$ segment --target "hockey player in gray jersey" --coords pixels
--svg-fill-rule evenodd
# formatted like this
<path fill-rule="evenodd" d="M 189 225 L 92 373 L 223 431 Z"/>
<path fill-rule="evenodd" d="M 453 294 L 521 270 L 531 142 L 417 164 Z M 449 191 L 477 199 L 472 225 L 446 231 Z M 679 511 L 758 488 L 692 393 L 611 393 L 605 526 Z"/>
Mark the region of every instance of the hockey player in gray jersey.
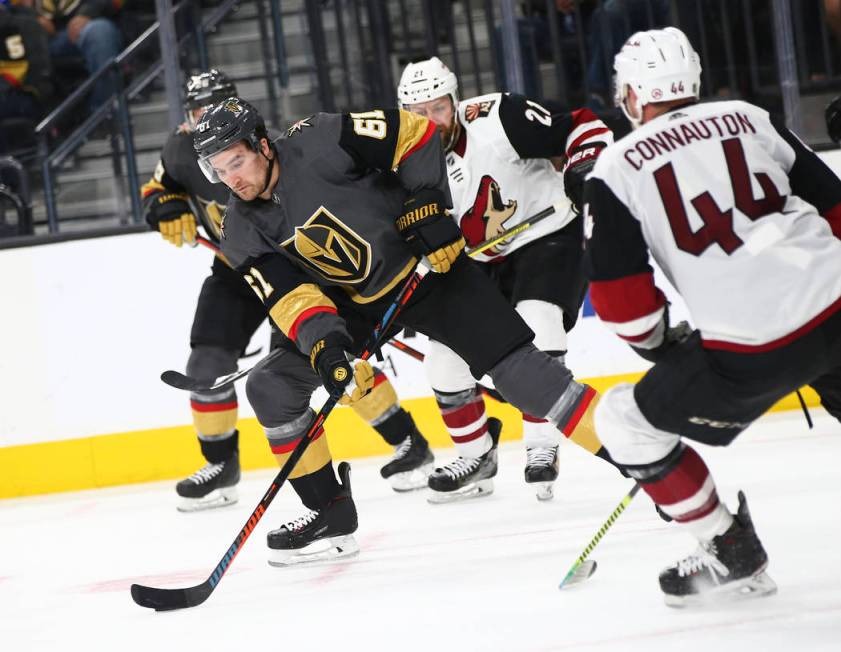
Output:
<path fill-rule="evenodd" d="M 436 57 L 406 66 L 397 90 L 401 108 L 426 116 L 438 126 L 445 150 L 449 183 L 454 205 L 453 215 L 471 248 L 521 224 L 548 207 L 555 207 L 554 214 L 504 241 L 475 254 L 475 259 L 535 333 L 535 346 L 563 362 L 567 347 L 567 334 L 575 325 L 586 288 L 582 264 L 582 238 L 580 202 L 584 179 L 602 149 L 613 140 L 611 132 L 591 111 L 584 109 L 553 116 L 538 103 L 516 94 L 494 93 L 459 101 L 456 76 Z M 499 423 L 486 418 L 484 401 L 466 362 L 441 342 L 431 341 L 424 365 L 444 421 L 460 457 L 435 471 L 429 478 L 430 502 L 445 502 L 486 495 L 493 491 Z M 525 481 L 536 487 L 539 500 L 551 499 L 558 472 L 558 450 L 562 436 L 556 427 L 539 416 L 523 413 L 522 427 L 526 452 Z M 564 173 L 557 172 L 551 160 L 554 156 L 563 160 Z"/>
<path fill-rule="evenodd" d="M 621 384 L 606 392 L 595 413 L 596 431 L 613 457 L 665 513 L 699 540 L 698 551 L 664 570 L 658 579 L 667 604 L 675 606 L 772 594 L 777 587 L 765 572 L 769 558 L 757 535 L 742 491 L 734 514 L 720 500 L 708 467 L 688 441 L 725 447 L 778 400 L 806 383 L 814 387 L 830 414 L 841 416 L 841 180 L 785 126 L 760 108 L 741 101 L 698 102 L 701 69 L 698 56 L 682 31 L 669 28 L 633 34 L 616 56 L 617 102 L 636 129 L 604 151 L 585 185 L 586 260 L 593 304 L 602 321 L 654 365 L 636 385 Z M 666 298 L 654 283 L 650 254 L 684 299 L 697 329 L 691 334 L 669 325 Z"/>
<path fill-rule="evenodd" d="M 248 397 L 279 461 L 283 462 L 306 431 L 313 416 L 308 401 L 319 384 L 348 403 L 358 401 L 373 383 L 369 365 L 352 357 L 422 257 L 432 268 L 398 316 L 398 325 L 412 328 L 448 346 L 467 361 L 475 378 L 489 373 L 503 397 L 526 412 L 543 417 L 579 440 L 592 441 L 593 389 L 575 382 L 564 365 L 533 347 L 533 333 L 494 285 L 462 252 L 465 239 L 446 213 L 450 200 L 444 159 L 434 125 L 422 116 L 395 109 L 343 114 L 317 114 L 293 124 L 286 139 L 270 142 L 257 110 L 238 98 L 229 98 L 206 114 L 196 132 L 195 145 L 202 167 L 212 180 L 224 182 L 232 191 L 222 230 L 222 251 L 263 300 L 269 315 L 293 345 L 281 357 L 258 365 L 248 377 Z M 327 442 L 323 436 L 311 443 L 289 478 L 310 513 L 268 534 L 268 545 L 276 561 L 308 553 L 314 547 L 335 557 L 355 550 L 356 511 L 350 492 L 348 466 L 340 465 L 341 484 L 336 479 Z"/>
<path fill-rule="evenodd" d="M 142 188 L 146 220 L 169 242 L 179 247 L 185 243 L 194 245 L 198 227 L 202 229 L 209 240 L 219 246 L 223 210 L 228 200 L 228 189 L 223 185 L 211 183 L 200 170 L 193 144 L 193 130 L 209 106 L 237 93 L 235 86 L 223 72 L 213 69 L 190 76 L 184 89 L 186 121 L 167 139 L 153 176 Z M 220 255 L 213 258 L 210 275 L 205 279 L 198 300 L 190 336 L 191 353 L 187 365 L 187 374 L 199 378 L 215 378 L 236 371 L 238 360 L 266 315 L 263 304 L 237 271 Z M 234 386 L 214 392 L 195 392 L 190 397 L 190 406 L 201 452 L 207 463 L 200 469 L 176 485 L 180 511 L 194 511 L 236 503 L 240 472 L 237 422 L 238 400 Z M 426 440 L 418 430 L 410 414 L 400 407 L 394 387 L 380 370 L 375 369 L 375 386 L 372 392 L 354 406 L 358 415 L 375 429 L 395 450 L 394 457 L 380 471 L 397 492 L 426 487 L 426 479 L 433 466 L 433 457 Z M 276 331 L 272 338 L 273 346 L 286 338 Z"/>

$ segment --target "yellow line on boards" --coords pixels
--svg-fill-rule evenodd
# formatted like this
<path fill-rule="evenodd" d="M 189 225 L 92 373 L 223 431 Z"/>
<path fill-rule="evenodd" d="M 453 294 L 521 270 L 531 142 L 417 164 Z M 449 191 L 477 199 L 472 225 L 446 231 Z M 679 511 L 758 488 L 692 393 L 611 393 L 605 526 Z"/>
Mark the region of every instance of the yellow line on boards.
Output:
<path fill-rule="evenodd" d="M 7 498 L 182 478 L 196 470 L 204 463 L 192 425 L 137 431 L 0 448 L 0 498 Z M 389 454 L 393 449 L 349 408 L 337 408 L 328 420 L 326 430 L 333 458 L 338 460 Z M 261 429 L 255 418 L 239 420 L 241 464 L 244 470 L 271 468 L 277 465 Z M 400 403 L 413 415 L 416 422 L 433 447 L 452 446 L 433 397 L 404 400 Z M 510 406 L 487 400 L 488 412 L 504 421 L 502 440 L 522 439 L 522 424 L 519 411 Z M 621 382 L 636 382 L 641 373 L 585 379 L 600 393 Z M 771 411 L 801 409 L 797 398 L 793 393 L 777 403 Z M 808 405 L 818 406 L 818 396 L 809 388 L 801 390 Z"/>

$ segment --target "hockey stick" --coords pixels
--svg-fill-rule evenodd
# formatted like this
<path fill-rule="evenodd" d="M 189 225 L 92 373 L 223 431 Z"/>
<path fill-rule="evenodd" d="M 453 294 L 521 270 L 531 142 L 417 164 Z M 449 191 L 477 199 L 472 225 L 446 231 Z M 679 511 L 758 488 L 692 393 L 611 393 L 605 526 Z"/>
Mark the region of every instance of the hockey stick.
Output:
<path fill-rule="evenodd" d="M 212 380 L 198 379 L 173 370 L 164 371 L 160 377 L 163 382 L 170 386 L 181 390 L 193 392 L 203 392 L 214 391 L 228 385 L 249 374 L 257 365 L 253 365 Z M 257 364 L 273 360 L 286 350 L 282 347 L 274 349 Z"/>
<path fill-rule="evenodd" d="M 468 256 L 474 257 L 491 247 L 505 240 L 513 237 L 532 227 L 544 219 L 556 213 L 560 213 L 564 207 L 568 207 L 568 200 L 561 200 L 541 211 L 527 220 L 509 229 L 498 235 L 484 241 L 466 251 Z"/>
<path fill-rule="evenodd" d="M 321 433 L 324 423 L 339 400 L 339 396 L 331 394 L 314 418 L 307 432 L 296 446 L 253 512 L 221 560 L 205 582 L 192 587 L 175 589 L 165 589 L 132 584 L 131 595 L 134 601 L 140 606 L 161 611 L 175 610 L 200 605 L 210 596 L 279 491 L 311 442 Z M 381 343 L 382 338 L 416 289 L 423 277 L 416 270 L 404 285 L 370 336 L 366 345 L 358 357 L 363 360 L 368 359 Z"/>
<path fill-rule="evenodd" d="M 806 420 L 808 425 L 809 430 L 813 428 L 813 422 L 809 411 L 805 401 L 799 389 L 796 392 L 798 398 Z"/>
<path fill-rule="evenodd" d="M 208 239 L 202 236 L 198 235 L 195 238 L 195 243 L 193 246 L 201 245 L 209 249 L 217 254 L 221 254 L 221 249 L 214 243 Z"/>
<path fill-rule="evenodd" d="M 640 485 L 636 484 L 613 511 L 572 566 L 559 585 L 560 589 L 580 583 L 587 579 L 595 572 L 597 565 L 595 561 L 586 559 L 616 520 L 625 510 L 640 489 Z"/>

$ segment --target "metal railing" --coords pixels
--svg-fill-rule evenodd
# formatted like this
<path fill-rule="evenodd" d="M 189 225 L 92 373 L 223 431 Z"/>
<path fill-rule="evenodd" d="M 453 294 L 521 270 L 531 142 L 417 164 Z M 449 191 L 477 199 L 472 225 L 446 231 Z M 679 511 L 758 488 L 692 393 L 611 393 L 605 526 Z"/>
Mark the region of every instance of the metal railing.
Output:
<path fill-rule="evenodd" d="M 396 83 L 405 63 L 434 55 L 440 56 L 459 78 L 462 98 L 497 90 L 519 91 L 548 102 L 553 110 L 569 110 L 586 104 L 611 115 L 612 56 L 633 31 L 668 25 L 682 27 L 699 52 L 703 64 L 702 95 L 709 98 L 730 97 L 752 101 L 773 112 L 784 113 L 796 132 L 802 92 L 815 93 L 841 89 L 841 67 L 827 26 L 822 0 L 769 0 L 757 14 L 753 0 L 576 0 L 569 14 L 559 12 L 554 0 L 457 0 L 332 0 L 325 2 L 303 0 L 299 11 L 306 20 L 309 41 L 305 52 L 287 52 L 279 0 L 257 0 L 263 69 L 266 80 L 278 80 L 281 90 L 289 87 L 291 74 L 311 74 L 319 109 L 330 111 L 356 110 L 396 104 Z M 122 160 L 114 137 L 115 179 L 125 164 L 130 204 L 124 211 L 134 225 L 141 222 L 136 156 L 128 105 L 161 71 L 159 62 L 122 89 L 121 65 L 157 33 L 155 24 L 119 56 L 87 82 L 37 128 L 45 144 L 47 130 L 104 75 L 112 75 L 116 89 L 113 100 L 124 149 Z M 94 111 L 66 141 L 43 156 L 44 188 L 50 234 L 59 232 L 54 172 L 112 110 L 111 103 Z M 238 1 L 229 0 L 210 13 L 186 39 L 193 39 L 201 61 L 207 63 L 206 36 Z M 278 124 L 278 98 L 274 84 L 268 84 L 268 117 Z M 289 59 L 304 54 L 313 67 L 290 66 Z M 175 10 L 196 9 L 190 0 L 181 1 Z M 303 116 L 284 115 L 288 121 Z"/>

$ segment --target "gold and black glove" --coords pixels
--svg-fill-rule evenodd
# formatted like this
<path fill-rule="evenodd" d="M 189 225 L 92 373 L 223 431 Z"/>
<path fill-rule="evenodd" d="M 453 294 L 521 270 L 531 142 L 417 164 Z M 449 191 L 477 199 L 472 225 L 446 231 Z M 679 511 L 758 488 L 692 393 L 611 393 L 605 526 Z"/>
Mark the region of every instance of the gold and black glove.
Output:
<path fill-rule="evenodd" d="M 420 258 L 426 257 L 434 271 L 441 273 L 447 272 L 465 247 L 465 242 L 460 229 L 445 209 L 445 195 L 439 190 L 424 188 L 404 203 L 404 213 L 397 219 L 396 226 L 414 254 Z"/>
<path fill-rule="evenodd" d="M 315 343 L 311 350 L 310 361 L 313 368 L 321 377 L 323 385 L 332 396 L 340 396 L 339 403 L 343 405 L 351 405 L 369 393 L 374 383 L 374 371 L 372 366 L 365 360 L 352 361 L 346 352 L 350 345 L 350 341 L 342 335 L 331 334 Z"/>
<path fill-rule="evenodd" d="M 166 192 L 153 197 L 149 205 L 146 218 L 148 223 L 162 234 L 163 238 L 180 248 L 184 242 L 191 244 L 195 242 L 197 231 L 196 220 L 188 202 L 187 194 Z"/>

